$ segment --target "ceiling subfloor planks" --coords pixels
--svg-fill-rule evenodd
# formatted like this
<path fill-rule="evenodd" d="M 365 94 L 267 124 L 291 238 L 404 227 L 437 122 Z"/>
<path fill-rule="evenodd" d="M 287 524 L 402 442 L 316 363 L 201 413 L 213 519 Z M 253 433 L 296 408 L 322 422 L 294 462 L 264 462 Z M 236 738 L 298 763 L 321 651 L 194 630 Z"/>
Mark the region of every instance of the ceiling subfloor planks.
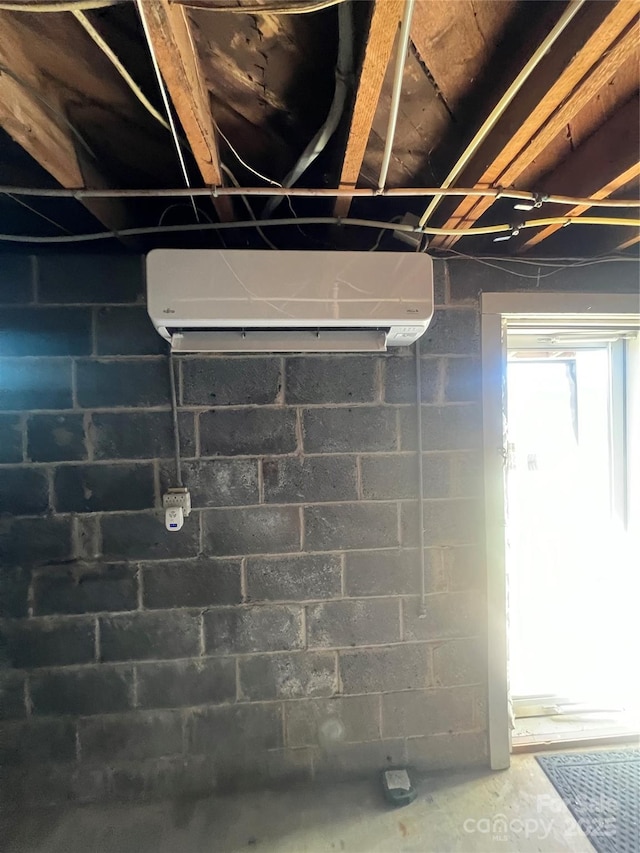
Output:
<path fill-rule="evenodd" d="M 101 171 L 98 156 L 68 113 L 68 102 L 71 84 L 85 87 L 94 99 L 92 110 L 99 109 L 99 99 L 106 103 L 113 92 L 108 80 L 101 78 L 99 66 L 83 64 L 81 73 L 74 80 L 73 69 L 66 59 L 82 60 L 93 46 L 71 16 L 48 14 L 46 30 L 36 16 L 0 11 L 0 125 L 24 150 L 65 188 L 107 188 L 108 182 Z M 82 202 L 107 228 L 116 230 L 132 223 L 125 204 L 116 200 L 87 199 Z M 77 111 L 81 107 L 76 96 Z"/>
<path fill-rule="evenodd" d="M 411 30 L 412 41 L 449 110 L 457 117 L 464 101 L 485 71 L 491 55 L 507 26 L 516 5 L 512 0 L 483 0 L 479 3 L 472 0 L 430 0 L 426 3 L 418 1 L 415 6 Z"/>
<path fill-rule="evenodd" d="M 634 0 L 619 0 L 575 54 L 566 41 L 568 53 L 566 67 L 550 87 L 541 87 L 536 106 L 484 169 L 479 168 L 479 156 L 460 180 L 466 183 L 472 182 L 480 186 L 510 186 L 529 167 L 580 110 L 588 104 L 626 62 L 638 56 L 639 36 L 637 19 L 639 4 Z M 444 226 L 448 228 L 470 228 L 491 206 L 493 200 L 468 198 L 459 204 Z M 434 239 L 432 246 L 442 248 L 450 248 L 461 238 L 453 236 Z M 563 50 L 563 43 L 556 49 Z"/>

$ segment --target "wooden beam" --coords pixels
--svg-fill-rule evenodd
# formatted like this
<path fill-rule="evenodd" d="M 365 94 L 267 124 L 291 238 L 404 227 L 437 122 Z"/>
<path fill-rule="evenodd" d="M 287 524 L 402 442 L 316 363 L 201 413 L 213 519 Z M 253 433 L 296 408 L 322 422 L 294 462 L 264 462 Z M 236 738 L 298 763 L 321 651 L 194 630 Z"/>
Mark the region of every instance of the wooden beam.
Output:
<path fill-rule="evenodd" d="M 637 20 L 639 5 L 637 0 L 619 0 L 592 34 L 568 63 L 564 70 L 550 87 L 541 88 L 537 102 L 529 114 L 484 169 L 476 167 L 475 174 L 471 176 L 472 182 L 480 186 L 510 186 L 567 124 L 598 92 L 628 60 L 638 56 L 638 27 Z M 492 200 L 463 199 L 444 226 L 448 228 L 464 228 L 472 226 L 492 204 Z M 431 245 L 450 248 L 460 237 L 435 238 Z M 468 172 L 462 179 L 469 183 L 470 176 Z"/>
<path fill-rule="evenodd" d="M 108 188 L 108 183 L 101 172 L 98 158 L 68 116 L 66 98 L 68 93 L 55 74 L 62 75 L 64 60 L 57 45 L 64 45 L 70 50 L 79 45 L 76 36 L 84 37 L 72 17 L 52 15 L 46 29 L 30 25 L 34 16 L 2 11 L 0 15 L 0 125 L 21 147 L 65 188 Z M 87 199 L 82 202 L 97 219 L 110 229 L 118 229 L 132 224 L 125 204 L 119 200 Z"/>
<path fill-rule="evenodd" d="M 610 196 L 640 176 L 640 102 L 637 96 L 629 101 L 564 161 L 538 184 L 537 189 L 543 192 L 604 199 Z M 521 248 L 525 251 L 534 247 L 560 229 L 562 225 L 556 224 L 542 229 L 527 240 Z M 580 205 L 569 209 L 557 208 L 558 215 L 577 216 L 590 209 L 590 205 Z"/>
<path fill-rule="evenodd" d="M 214 187 L 223 184 L 216 138 L 209 100 L 209 94 L 204 83 L 197 53 L 190 29 L 187 10 L 166 0 L 140 0 L 143 7 L 153 49 L 170 97 L 175 108 L 205 184 Z M 233 208 L 229 198 L 215 200 L 216 208 L 221 220 L 233 220 Z"/>
<path fill-rule="evenodd" d="M 593 197 L 597 199 L 603 199 L 607 198 L 632 181 L 640 177 L 640 163 L 636 163 L 604 185 L 602 188 L 590 194 Z M 533 247 L 563 227 L 560 223 L 545 228 L 525 243 L 522 249 L 527 250 Z M 584 204 L 575 206 L 564 213 L 556 215 L 563 216 L 576 217 L 590 209 L 592 205 Z"/>
<path fill-rule="evenodd" d="M 629 248 L 634 245 L 640 242 L 640 234 L 638 234 L 626 240 L 615 248 L 618 250 L 623 250 Z"/>
<path fill-rule="evenodd" d="M 376 0 L 372 15 L 356 97 L 339 184 L 340 188 L 355 188 L 359 176 L 388 64 L 390 60 L 403 7 L 403 0 Z M 337 199 L 334 208 L 334 216 L 347 216 L 351 202 L 351 197 L 344 196 Z"/>

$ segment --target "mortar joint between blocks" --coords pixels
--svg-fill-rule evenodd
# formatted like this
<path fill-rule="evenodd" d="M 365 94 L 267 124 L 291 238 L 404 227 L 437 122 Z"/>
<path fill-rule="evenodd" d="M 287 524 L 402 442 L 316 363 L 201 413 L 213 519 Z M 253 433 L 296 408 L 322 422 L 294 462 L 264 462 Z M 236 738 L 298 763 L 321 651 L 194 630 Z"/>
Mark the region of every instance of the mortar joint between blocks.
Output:
<path fill-rule="evenodd" d="M 20 414 L 19 420 L 21 435 L 21 445 L 22 461 L 23 463 L 28 461 L 28 416 L 24 414 Z"/>
<path fill-rule="evenodd" d="M 194 412 L 191 415 L 193 424 L 194 436 L 194 454 L 197 459 L 201 457 L 200 423 L 200 413 Z"/>
<path fill-rule="evenodd" d="M 94 641 L 95 647 L 94 651 L 95 655 L 95 662 L 100 664 L 101 654 L 101 647 L 100 624 L 100 620 L 96 616 L 94 626 L 95 624 L 95 634 Z"/>
<path fill-rule="evenodd" d="M 437 364 L 437 379 L 435 400 L 436 404 L 441 404 L 445 402 L 446 394 L 447 368 L 447 359 L 443 357 L 439 357 Z"/>
<path fill-rule="evenodd" d="M 162 493 L 160 479 L 160 464 L 158 459 L 151 460 L 153 471 L 153 482 L 154 504 L 154 508 L 158 509 L 162 508 Z"/>
<path fill-rule="evenodd" d="M 71 537 L 70 535 L 71 543 L 70 541 L 71 557 L 77 560 L 82 558 L 80 546 L 80 538 L 78 526 L 79 524 L 79 520 L 77 515 L 73 515 L 71 519 L 70 529 Z"/>
<path fill-rule="evenodd" d="M 94 357 L 98 355 L 97 328 L 97 314 L 100 308 L 94 307 L 91 311 L 91 353 Z"/>
<path fill-rule="evenodd" d="M 374 398 L 375 402 L 383 403 L 385 399 L 385 362 L 382 358 L 378 358 L 375 363 L 374 384 L 375 391 Z"/>
<path fill-rule="evenodd" d="M 27 593 L 27 614 L 30 619 L 35 615 L 35 599 L 34 576 L 32 572 Z"/>
<path fill-rule="evenodd" d="M 138 668 L 135 664 L 132 668 L 131 697 L 131 702 L 133 710 L 139 708 L 138 683 Z"/>
<path fill-rule="evenodd" d="M 99 559 L 103 554 L 103 542 L 101 521 L 97 519 L 94 526 L 93 537 L 93 543 L 94 559 Z"/>
<path fill-rule="evenodd" d="M 257 474 L 258 496 L 258 504 L 265 504 L 264 483 L 264 457 L 260 457 L 256 460 L 257 464 Z"/>
<path fill-rule="evenodd" d="M 180 715 L 181 723 L 182 755 L 188 755 L 189 747 L 189 729 L 190 715 L 188 709 L 184 709 Z"/>
<path fill-rule="evenodd" d="M 283 406 L 285 403 L 285 394 L 286 372 L 286 361 L 283 355 L 279 360 L 279 369 L 280 373 L 279 378 L 279 388 L 275 399 L 275 403 Z"/>
<path fill-rule="evenodd" d="M 144 597 L 144 588 L 143 573 L 142 566 L 138 563 L 136 570 L 135 575 L 137 587 L 137 609 L 140 611 L 144 609 L 143 603 Z"/>
<path fill-rule="evenodd" d="M 362 479 L 362 459 L 360 453 L 356 457 L 356 493 L 358 501 L 364 498 L 363 492 Z"/>
<path fill-rule="evenodd" d="M 33 705 L 31 695 L 29 676 L 26 676 L 23 687 L 23 697 L 25 712 L 26 717 L 31 717 L 33 712 Z"/>
<path fill-rule="evenodd" d="M 434 669 L 433 652 L 434 644 L 427 644 L 427 657 L 426 680 L 426 687 L 428 688 L 433 687 L 435 682 L 434 675 Z"/>
<path fill-rule="evenodd" d="M 204 625 L 204 609 L 199 612 L 199 656 L 202 657 L 206 654 L 206 647 Z"/>
<path fill-rule="evenodd" d="M 77 385 L 77 359 L 72 357 L 70 366 L 71 380 L 72 404 L 72 410 L 77 411 L 81 408 L 83 412 L 85 407 L 81 407 L 78 400 Z"/>
<path fill-rule="evenodd" d="M 247 596 L 248 592 L 247 587 L 247 557 L 242 557 L 240 564 L 240 576 L 241 598 L 241 602 L 246 605 L 247 602 Z"/>
<path fill-rule="evenodd" d="M 87 454 L 87 461 L 94 461 L 94 431 L 92 417 L 92 412 L 84 412 L 82 416 L 83 422 L 83 432 Z"/>
<path fill-rule="evenodd" d="M 204 534 L 203 513 L 198 511 L 197 515 L 198 533 L 198 556 L 202 556 L 204 553 Z"/>
<path fill-rule="evenodd" d="M 303 430 L 302 413 L 302 407 L 296 407 L 296 419 L 295 428 L 296 446 L 295 455 L 302 456 L 304 452 Z"/>

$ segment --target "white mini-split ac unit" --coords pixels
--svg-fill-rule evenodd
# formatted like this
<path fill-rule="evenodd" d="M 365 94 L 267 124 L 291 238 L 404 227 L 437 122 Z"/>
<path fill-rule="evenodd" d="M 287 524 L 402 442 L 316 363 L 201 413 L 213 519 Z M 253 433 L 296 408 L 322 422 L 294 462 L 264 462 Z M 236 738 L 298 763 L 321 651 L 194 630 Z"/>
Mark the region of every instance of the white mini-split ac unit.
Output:
<path fill-rule="evenodd" d="M 413 344 L 424 332 L 433 316 L 433 259 L 422 253 L 228 250 L 158 250 L 151 251 L 147 257 L 147 309 L 155 327 L 176 352 L 357 352 L 384 351 L 387 347 Z"/>

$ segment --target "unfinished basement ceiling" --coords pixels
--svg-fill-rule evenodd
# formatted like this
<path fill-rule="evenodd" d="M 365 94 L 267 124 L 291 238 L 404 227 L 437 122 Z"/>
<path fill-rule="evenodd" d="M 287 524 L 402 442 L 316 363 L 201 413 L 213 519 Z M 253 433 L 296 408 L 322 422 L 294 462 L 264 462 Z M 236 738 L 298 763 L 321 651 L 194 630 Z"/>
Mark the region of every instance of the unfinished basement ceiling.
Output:
<path fill-rule="evenodd" d="M 513 210 L 516 199 L 474 196 L 434 199 L 434 195 L 349 198 L 348 190 L 378 188 L 386 143 L 393 138 L 385 188 L 512 188 L 547 195 L 638 201 L 639 193 L 640 0 L 539 0 L 415 0 L 345 0 L 100 0 L 77 2 L 0 2 L 0 178 L 5 192 L 0 203 L 2 233 L 50 237 L 126 228 L 195 223 L 194 204 L 187 198 L 47 198 L 5 194 L 10 187 L 145 190 L 185 186 L 185 169 L 191 186 L 213 191 L 194 200 L 200 222 L 273 218 L 349 216 L 386 223 L 408 212 L 422 218 L 422 225 L 456 231 L 506 224 L 507 231 L 484 236 L 456 234 L 431 236 L 430 250 L 483 254 L 572 256 L 638 250 L 638 227 L 607 224 L 608 218 L 637 220 L 638 208 L 545 203 L 528 211 Z M 269 227 L 263 233 L 280 248 L 332 245 L 368 248 L 377 242 L 377 230 L 305 223 L 304 227 Z M 220 245 L 261 246 L 263 237 L 253 229 L 138 235 L 134 248 L 162 245 Z M 342 197 L 293 197 L 269 203 L 269 197 L 216 195 L 215 187 L 267 188 L 273 182 L 303 188 L 342 188 Z M 394 135 L 388 135 L 402 23 L 411 15 Z M 180 163 L 151 59 L 150 44 L 164 80 L 185 168 Z M 525 219 L 601 217 L 599 224 L 564 227 L 562 221 L 514 232 Z M 315 158 L 300 175 L 297 163 L 329 118 L 335 120 Z M 382 238 L 383 248 L 403 248 L 388 232 Z M 513 85 L 530 68 L 520 88 Z"/>

